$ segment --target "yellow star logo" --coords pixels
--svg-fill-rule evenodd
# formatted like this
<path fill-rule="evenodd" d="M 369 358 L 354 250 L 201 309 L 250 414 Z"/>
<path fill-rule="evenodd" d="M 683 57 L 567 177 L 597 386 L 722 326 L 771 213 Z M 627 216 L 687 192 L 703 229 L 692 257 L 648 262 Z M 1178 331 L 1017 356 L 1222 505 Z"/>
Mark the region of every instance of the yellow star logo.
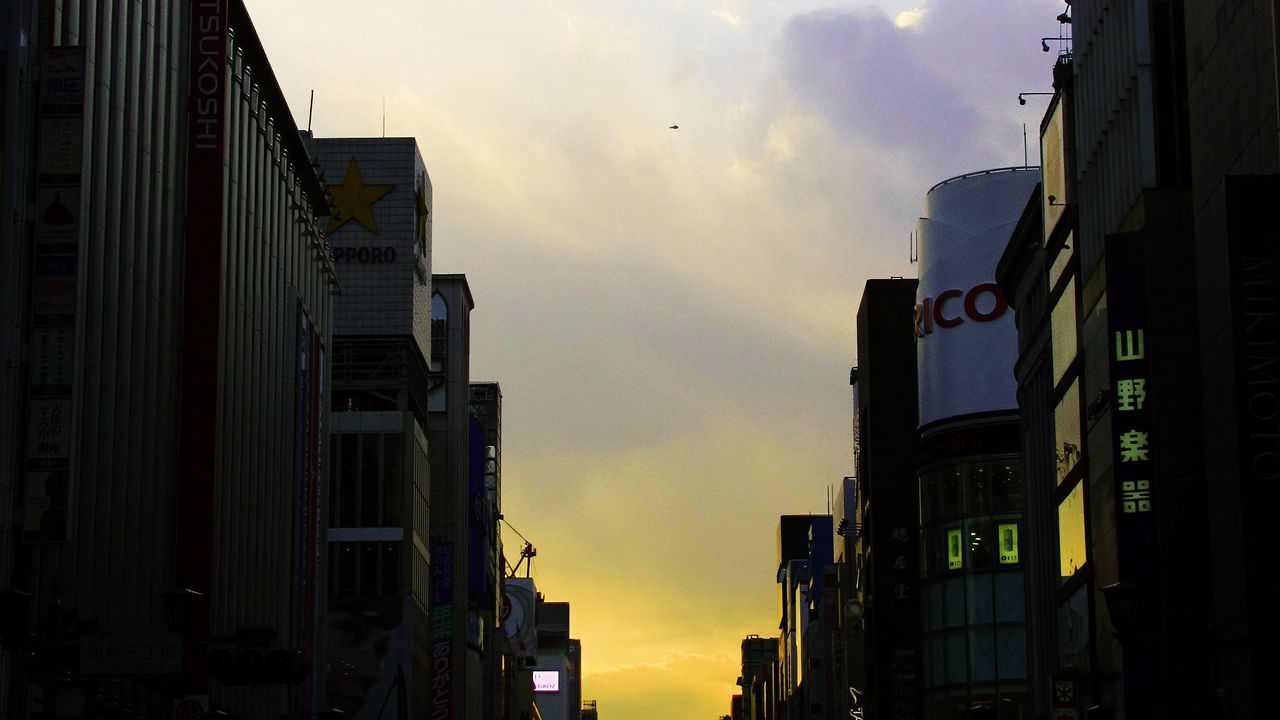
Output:
<path fill-rule="evenodd" d="M 330 234 L 342 227 L 348 221 L 354 219 L 375 235 L 379 232 L 372 208 L 373 204 L 392 190 L 395 185 L 365 185 L 354 155 L 349 162 L 342 185 L 329 185 L 328 190 L 333 206 L 333 213 L 326 228 L 326 234 Z"/>

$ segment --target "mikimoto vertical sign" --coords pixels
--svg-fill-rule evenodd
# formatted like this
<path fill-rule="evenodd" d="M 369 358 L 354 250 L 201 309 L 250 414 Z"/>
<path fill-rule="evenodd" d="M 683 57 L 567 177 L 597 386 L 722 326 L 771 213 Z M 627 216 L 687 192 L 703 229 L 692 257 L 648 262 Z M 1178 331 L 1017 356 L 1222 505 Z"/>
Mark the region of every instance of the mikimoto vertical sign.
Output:
<path fill-rule="evenodd" d="M 182 420 L 180 507 L 184 508 L 180 533 L 179 558 L 180 584 L 208 594 L 212 575 L 212 517 L 217 407 L 220 288 L 224 198 L 223 193 L 227 105 L 228 0 L 192 0 L 190 14 L 187 137 L 186 215 L 183 322 Z M 199 669 L 189 672 L 196 685 L 206 682 Z M 208 632 L 207 621 L 202 621 L 192 632 L 197 636 Z"/>

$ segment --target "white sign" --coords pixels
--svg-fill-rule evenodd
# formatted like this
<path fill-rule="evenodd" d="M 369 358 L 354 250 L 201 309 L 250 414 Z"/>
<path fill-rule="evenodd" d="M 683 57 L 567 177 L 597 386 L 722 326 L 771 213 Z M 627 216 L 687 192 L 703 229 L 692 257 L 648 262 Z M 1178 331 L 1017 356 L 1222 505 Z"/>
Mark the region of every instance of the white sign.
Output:
<path fill-rule="evenodd" d="M 920 425 L 982 413 L 1012 410 L 1017 407 L 1013 368 L 1017 355 L 1017 337 L 1014 316 L 995 282 L 996 267 L 1016 223 L 1038 179 L 1037 170 L 1016 170 L 975 174 L 948 181 L 932 189 L 926 197 L 924 216 L 918 222 L 920 270 L 915 325 L 917 356 Z"/>
<path fill-rule="evenodd" d="M 560 672 L 555 670 L 545 671 L 534 670 L 532 673 L 533 686 L 534 692 L 551 693 L 559 692 L 560 688 L 559 680 L 560 676 Z"/>

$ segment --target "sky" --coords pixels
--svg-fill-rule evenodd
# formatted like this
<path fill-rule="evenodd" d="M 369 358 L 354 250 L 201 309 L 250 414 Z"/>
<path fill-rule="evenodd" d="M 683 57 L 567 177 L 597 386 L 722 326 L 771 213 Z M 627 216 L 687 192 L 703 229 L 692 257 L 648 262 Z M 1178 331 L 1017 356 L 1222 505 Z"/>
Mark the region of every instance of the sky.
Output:
<path fill-rule="evenodd" d="M 780 514 L 826 513 L 828 495 L 852 469 L 850 367 L 856 365 L 855 316 L 866 279 L 915 275 L 908 241 L 930 186 L 959 173 L 1024 164 L 1024 123 L 1033 165 L 1044 96 L 1017 103 L 1019 92 L 1049 92 L 1054 54 L 1041 52 L 1041 37 L 1059 37 L 1062 0 L 707 1 L 681 0 L 382 0 L 378 2 L 245 0 L 299 127 L 306 127 L 310 91 L 316 92 L 311 127 L 318 137 L 383 135 L 416 137 L 434 188 L 433 272 L 466 274 L 473 294 L 471 378 L 500 381 L 503 392 L 503 513 L 537 548 L 532 574 L 546 599 L 572 604 L 571 633 L 583 643 L 583 699 L 596 699 L 603 720 L 715 718 L 728 713 L 745 635 L 777 635 L 776 534 Z M 507 532 L 507 556 L 517 560 L 521 539 Z"/>

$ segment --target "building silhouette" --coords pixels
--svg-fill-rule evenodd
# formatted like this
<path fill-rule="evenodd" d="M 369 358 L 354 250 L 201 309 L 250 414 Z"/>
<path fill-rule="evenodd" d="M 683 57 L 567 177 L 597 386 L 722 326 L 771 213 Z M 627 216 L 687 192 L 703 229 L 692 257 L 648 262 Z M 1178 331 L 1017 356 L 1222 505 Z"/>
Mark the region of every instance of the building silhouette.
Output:
<path fill-rule="evenodd" d="M 1278 167 L 1274 4 L 1145 2 L 1120 5 L 1082 0 L 1072 4 L 1074 43 L 1053 68 L 1054 96 L 1041 124 L 1043 184 L 1005 253 L 1001 274 L 1023 330 L 1019 375 L 1028 476 L 1028 511 L 1054 529 L 1058 556 L 1039 551 L 1031 582 L 1037 650 L 1032 659 L 1036 708 L 1137 717 L 1183 712 L 1215 717 L 1265 716 L 1274 669 L 1276 589 L 1264 558 L 1274 557 L 1277 540 L 1267 528 L 1275 499 L 1268 462 L 1277 450 L 1267 408 L 1275 354 L 1276 248 L 1265 221 Z M 1081 559 L 1079 566 L 1053 562 L 1070 554 Z"/>
<path fill-rule="evenodd" d="M 327 459 L 328 374 L 335 272 L 319 221 L 328 211 L 324 194 L 243 3 L 39 3 L 16 0 L 0 4 L 3 93 L 4 217 L 17 219 L 0 234 L 6 374 L 1 398 L 0 483 L 6 490 L 0 566 L 7 711 L 81 717 L 170 717 L 176 705 L 195 712 L 216 708 L 251 718 L 314 713 L 323 541 L 320 504 Z"/>

